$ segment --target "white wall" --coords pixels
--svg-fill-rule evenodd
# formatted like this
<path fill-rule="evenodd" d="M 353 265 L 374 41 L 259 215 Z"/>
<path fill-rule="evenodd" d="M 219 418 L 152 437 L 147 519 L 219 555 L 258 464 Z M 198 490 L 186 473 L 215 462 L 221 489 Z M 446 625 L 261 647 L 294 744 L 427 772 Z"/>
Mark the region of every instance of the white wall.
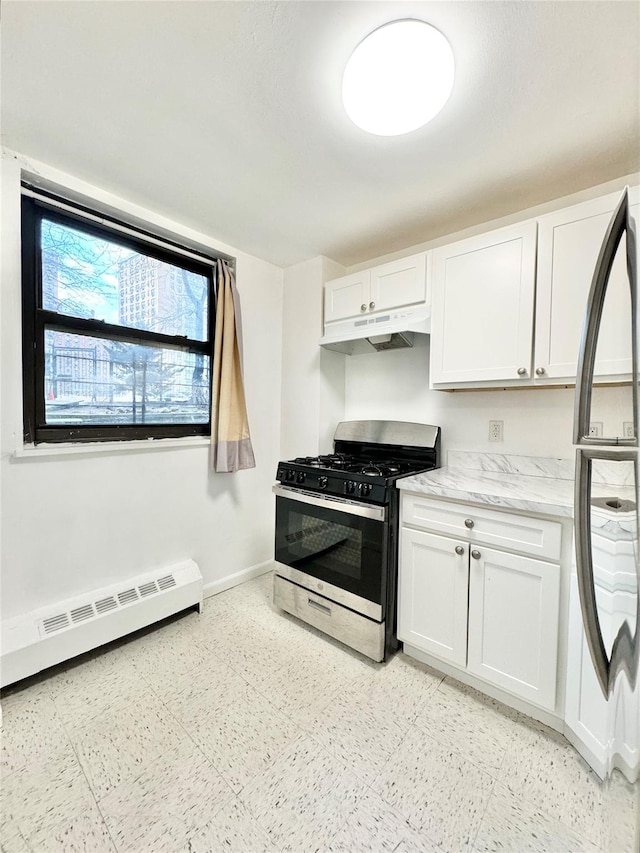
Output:
<path fill-rule="evenodd" d="M 280 451 L 282 301 L 282 270 L 181 226 L 40 164 L 24 163 L 29 170 L 156 225 L 237 257 L 237 284 L 242 302 L 246 394 L 257 468 L 233 474 L 216 474 L 209 471 L 208 446 L 127 450 L 117 449 L 99 453 L 15 459 L 13 452 L 21 446 L 21 362 L 19 250 L 19 198 L 20 162 L 14 158 L 2 161 L 2 327 L 1 331 L 2 405 L 0 474 L 2 490 L 2 614 L 5 619 L 35 608 L 191 556 L 200 566 L 206 585 L 223 585 L 229 576 L 273 559 L 273 500 L 271 488 Z"/>
<path fill-rule="evenodd" d="M 374 418 L 404 420 L 436 424 L 442 427 L 443 465 L 448 450 L 464 450 L 573 459 L 572 434 L 574 389 L 547 389 L 443 392 L 428 389 L 429 338 L 424 338 L 411 349 L 398 350 L 347 357 L 346 380 L 346 419 Z M 628 397 L 629 388 L 595 388 L 593 400 L 594 410 L 611 412 L 614 425 L 623 417 L 612 415 Z M 504 441 L 500 443 L 488 441 L 489 420 L 502 420 L 504 424 Z"/>
<path fill-rule="evenodd" d="M 344 402 L 345 363 L 342 355 L 319 347 L 318 342 L 322 334 L 322 288 L 325 281 L 343 274 L 345 269 L 325 257 L 317 257 L 284 270 L 284 302 L 282 351 L 283 357 L 282 436 L 282 459 L 331 451 L 336 423 L 343 418 Z"/>
<path fill-rule="evenodd" d="M 557 210 L 621 190 L 626 186 L 637 185 L 640 181 L 640 173 L 633 173 L 580 191 L 567 196 L 556 198 L 535 206 L 497 219 L 485 221 L 471 227 L 456 231 L 438 238 L 417 244 L 400 251 L 378 256 L 362 263 L 352 265 L 346 269 L 346 274 L 359 271 L 368 267 L 407 256 L 412 254 L 441 246 L 529 219 L 539 217 Z"/>

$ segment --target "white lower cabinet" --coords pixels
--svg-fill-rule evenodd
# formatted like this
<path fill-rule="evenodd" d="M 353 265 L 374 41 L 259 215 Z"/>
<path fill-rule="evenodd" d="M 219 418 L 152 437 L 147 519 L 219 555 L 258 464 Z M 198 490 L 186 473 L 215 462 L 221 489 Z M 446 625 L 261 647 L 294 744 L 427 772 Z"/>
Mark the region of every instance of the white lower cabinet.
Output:
<path fill-rule="evenodd" d="M 555 702 L 557 663 L 560 574 L 558 565 L 487 548 L 473 549 L 470 570 L 467 668 L 469 672 L 548 709 L 553 709 Z M 473 558 L 474 550 L 480 557 Z"/>
<path fill-rule="evenodd" d="M 462 549 L 461 555 L 455 552 L 460 543 L 442 536 L 406 528 L 402 531 L 399 597 L 398 633 L 403 641 L 460 666 L 466 666 L 467 648 L 467 610 L 469 577 L 467 549 Z"/>
<path fill-rule="evenodd" d="M 400 546 L 398 636 L 406 644 L 449 663 L 472 675 L 545 709 L 554 711 L 556 701 L 560 588 L 560 569 L 559 564 L 483 545 L 474 523 L 470 536 L 452 538 L 426 530 L 406 526 L 419 515 L 424 527 L 443 525 L 439 502 L 407 493 L 403 498 L 403 525 Z M 515 517 L 520 519 L 522 529 L 538 527 L 541 520 L 505 513 L 505 539 Z M 481 509 L 483 519 L 492 514 L 491 536 L 499 530 L 501 513 Z M 469 522 L 477 508 L 458 505 Z M 560 524 L 558 528 L 556 560 L 560 554 Z"/>

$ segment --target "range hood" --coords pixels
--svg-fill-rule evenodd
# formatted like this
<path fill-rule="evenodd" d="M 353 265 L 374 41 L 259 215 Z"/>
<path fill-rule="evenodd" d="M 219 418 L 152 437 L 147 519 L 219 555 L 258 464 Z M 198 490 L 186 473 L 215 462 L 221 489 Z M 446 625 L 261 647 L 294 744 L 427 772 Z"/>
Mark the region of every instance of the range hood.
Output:
<path fill-rule="evenodd" d="M 414 307 L 368 316 L 333 322 L 325 325 L 325 334 L 320 341 L 320 346 L 350 355 L 369 353 L 391 349 L 413 347 L 416 334 L 430 334 L 430 310 L 425 304 Z"/>

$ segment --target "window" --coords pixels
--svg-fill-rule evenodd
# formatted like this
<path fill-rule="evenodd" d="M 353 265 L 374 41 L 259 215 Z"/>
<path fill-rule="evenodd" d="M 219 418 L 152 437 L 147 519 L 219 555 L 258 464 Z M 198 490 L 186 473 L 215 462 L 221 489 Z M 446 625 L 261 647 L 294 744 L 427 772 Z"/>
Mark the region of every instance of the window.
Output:
<path fill-rule="evenodd" d="M 26 443 L 154 438 L 209 435 L 211 420 L 211 363 L 213 351 L 214 260 L 99 215 L 53 198 L 44 198 L 27 190 L 22 201 L 23 357 L 24 435 Z"/>

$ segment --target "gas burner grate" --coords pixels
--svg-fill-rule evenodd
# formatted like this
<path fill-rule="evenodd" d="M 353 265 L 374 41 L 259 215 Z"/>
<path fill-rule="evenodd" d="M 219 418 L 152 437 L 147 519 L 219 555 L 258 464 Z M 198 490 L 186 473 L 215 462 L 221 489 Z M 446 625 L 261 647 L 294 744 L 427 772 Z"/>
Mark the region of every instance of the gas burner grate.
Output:
<path fill-rule="evenodd" d="M 327 455 L 322 455 L 318 457 L 319 462 L 324 466 L 337 469 L 341 469 L 345 467 L 349 464 L 349 457 L 339 454 L 329 454 Z"/>
<path fill-rule="evenodd" d="M 385 477 L 390 475 L 390 471 L 388 466 L 382 465 L 370 464 L 366 464 L 360 468 L 359 473 L 366 476 L 372 476 Z"/>
<path fill-rule="evenodd" d="M 340 470 L 348 468 L 349 464 L 354 464 L 354 459 L 341 454 L 328 454 L 326 455 L 320 455 L 316 457 L 298 457 L 293 460 L 294 464 L 308 465 L 314 467 L 333 469 Z"/>

